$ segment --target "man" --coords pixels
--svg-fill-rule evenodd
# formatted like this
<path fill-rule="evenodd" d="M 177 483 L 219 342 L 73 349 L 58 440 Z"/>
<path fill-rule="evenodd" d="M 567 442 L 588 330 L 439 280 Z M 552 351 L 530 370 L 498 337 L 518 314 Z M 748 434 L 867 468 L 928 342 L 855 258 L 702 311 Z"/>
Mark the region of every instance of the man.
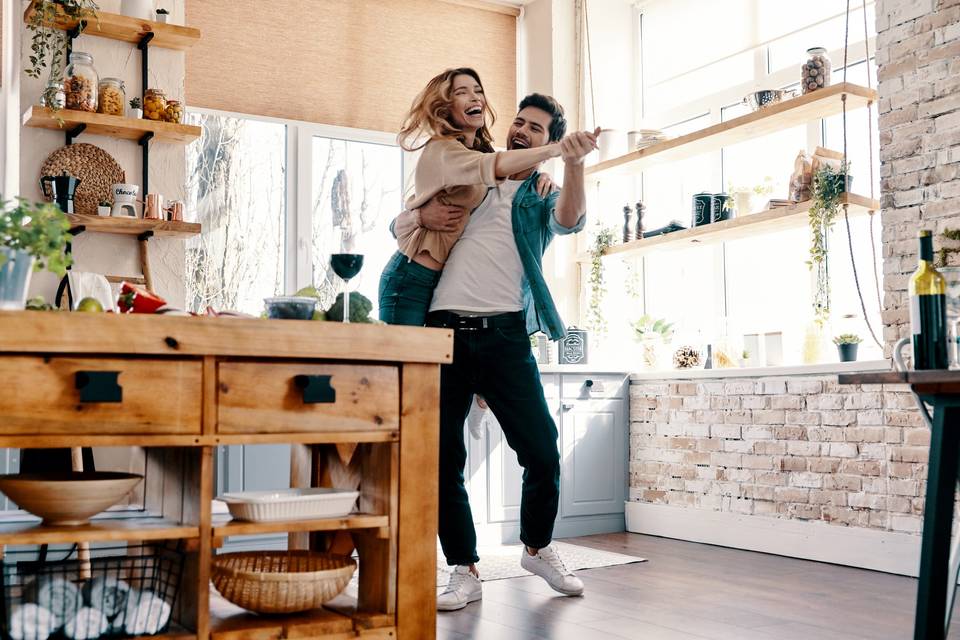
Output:
<path fill-rule="evenodd" d="M 566 595 L 582 595 L 582 581 L 566 569 L 551 542 L 558 507 L 560 470 L 557 430 L 545 400 L 538 369 L 531 350 L 528 334 L 540 330 L 556 341 L 564 336 L 564 327 L 545 282 L 541 265 L 543 253 L 554 235 L 579 232 L 585 223 L 584 157 L 596 147 L 596 133 L 578 132 L 564 137 L 566 125 L 562 107 L 551 97 L 533 93 L 522 101 L 508 134 L 507 149 L 532 148 L 559 141 L 565 166 L 563 188 L 542 199 L 535 191 L 539 173 L 534 169 L 512 176 L 487 192 L 449 256 L 433 296 L 427 325 L 454 329 L 453 364 L 442 366 L 440 412 L 439 536 L 448 565 L 455 566 L 446 590 L 438 598 L 438 610 L 457 610 L 481 598 L 475 530 L 463 474 L 467 456 L 462 429 L 474 394 L 481 394 L 497 418 L 524 471 L 521 507 L 521 540 L 526 547 L 521 559 L 523 568 L 544 578 L 553 589 Z M 454 229 L 464 212 L 432 201 L 416 212 L 404 212 L 396 221 L 396 226 L 419 224 L 434 230 Z"/>

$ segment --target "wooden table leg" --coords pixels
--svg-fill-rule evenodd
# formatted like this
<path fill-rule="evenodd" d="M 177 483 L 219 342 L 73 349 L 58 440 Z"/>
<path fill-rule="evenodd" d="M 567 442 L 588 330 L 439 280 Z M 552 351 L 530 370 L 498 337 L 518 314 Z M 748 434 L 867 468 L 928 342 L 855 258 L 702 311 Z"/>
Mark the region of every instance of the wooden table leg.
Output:
<path fill-rule="evenodd" d="M 937 398 L 934 402 L 934 413 L 930 446 L 928 475 L 923 526 L 920 569 L 916 610 L 914 640 L 942 640 L 945 636 L 946 599 L 949 568 L 949 559 L 955 490 L 958 474 L 958 454 L 960 450 L 960 403 L 951 398 Z"/>

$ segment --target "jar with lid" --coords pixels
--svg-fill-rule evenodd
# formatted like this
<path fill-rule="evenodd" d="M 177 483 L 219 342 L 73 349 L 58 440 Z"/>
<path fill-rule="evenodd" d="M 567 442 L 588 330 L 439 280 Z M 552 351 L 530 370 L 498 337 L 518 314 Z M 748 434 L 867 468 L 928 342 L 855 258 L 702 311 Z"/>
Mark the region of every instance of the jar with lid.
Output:
<path fill-rule="evenodd" d="M 164 121 L 166 117 L 167 100 L 163 91 L 155 89 L 147 89 L 144 95 L 143 102 L 144 117 L 151 120 L 158 121 Z"/>
<path fill-rule="evenodd" d="M 181 123 L 183 119 L 183 106 L 181 101 L 171 99 L 167 101 L 167 105 L 165 111 L 165 121 L 172 123 Z"/>
<path fill-rule="evenodd" d="M 831 79 L 831 63 L 825 48 L 821 47 L 815 47 L 807 50 L 808 60 L 802 65 L 801 74 L 801 83 L 803 95 L 807 93 L 829 86 Z"/>
<path fill-rule="evenodd" d="M 73 51 L 70 55 L 70 62 L 65 71 L 65 98 L 66 108 L 91 112 L 97 112 L 99 76 L 94 66 L 93 56 L 85 52 Z"/>
<path fill-rule="evenodd" d="M 59 110 L 65 108 L 65 96 L 63 82 L 58 80 L 49 80 L 40 98 L 40 106 L 50 108 L 55 110 Z"/>
<path fill-rule="evenodd" d="M 117 78 L 104 78 L 99 82 L 98 99 L 98 109 L 100 113 L 110 115 L 119 116 L 123 116 L 124 112 L 125 96 L 125 87 L 123 82 Z"/>

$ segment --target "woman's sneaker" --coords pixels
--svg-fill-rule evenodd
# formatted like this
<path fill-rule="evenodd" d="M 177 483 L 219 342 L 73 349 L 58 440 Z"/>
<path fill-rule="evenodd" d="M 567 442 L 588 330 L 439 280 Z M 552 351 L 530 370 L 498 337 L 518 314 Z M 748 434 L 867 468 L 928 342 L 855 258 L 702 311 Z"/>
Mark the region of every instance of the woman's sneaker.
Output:
<path fill-rule="evenodd" d="M 541 577 L 556 591 L 569 596 L 577 596 L 582 595 L 584 588 L 582 581 L 571 571 L 567 569 L 556 550 L 550 545 L 539 550 L 537 554 L 532 556 L 525 547 L 522 552 L 521 566 L 526 570 Z"/>
<path fill-rule="evenodd" d="M 479 601 L 482 597 L 482 583 L 470 570 L 468 565 L 458 565 L 451 574 L 447 587 L 437 598 L 437 609 L 441 611 L 452 611 L 462 609 L 469 603 Z"/>

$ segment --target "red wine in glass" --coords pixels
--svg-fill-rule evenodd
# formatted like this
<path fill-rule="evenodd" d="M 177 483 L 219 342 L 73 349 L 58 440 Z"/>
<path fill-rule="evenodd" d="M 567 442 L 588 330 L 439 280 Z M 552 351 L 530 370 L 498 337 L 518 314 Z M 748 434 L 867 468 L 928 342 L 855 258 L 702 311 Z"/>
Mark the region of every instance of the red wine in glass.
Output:
<path fill-rule="evenodd" d="M 350 307 L 349 302 L 349 280 L 356 276 L 360 271 L 363 265 L 363 255 L 359 254 L 339 253 L 341 254 L 331 254 L 330 261 L 331 266 L 334 271 L 345 283 L 345 288 L 343 306 L 343 322 L 349 323 L 349 311 Z"/>

